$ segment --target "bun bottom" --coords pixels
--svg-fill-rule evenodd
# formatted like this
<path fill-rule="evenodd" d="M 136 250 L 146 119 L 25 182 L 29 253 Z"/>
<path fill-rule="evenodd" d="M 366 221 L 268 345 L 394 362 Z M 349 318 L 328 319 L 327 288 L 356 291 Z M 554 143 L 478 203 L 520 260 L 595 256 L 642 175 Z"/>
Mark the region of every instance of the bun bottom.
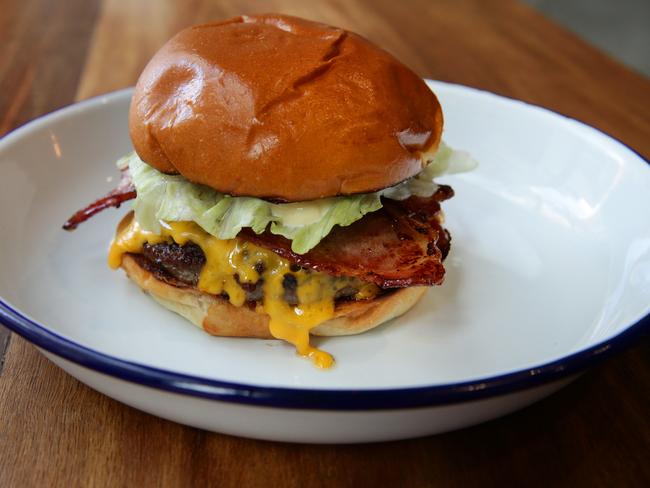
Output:
<path fill-rule="evenodd" d="M 227 300 L 217 296 L 207 294 L 192 288 L 181 288 L 170 285 L 158 279 L 151 273 L 140 266 L 134 258 L 125 253 L 122 259 L 121 267 L 125 270 L 129 278 L 164 307 L 182 316 L 211 335 L 273 339 L 269 331 L 269 316 L 263 313 L 259 313 L 246 306 L 238 307 L 234 306 Z M 401 315 L 415 305 L 428 289 L 427 287 L 412 287 L 400 289 L 374 299 L 355 302 L 349 301 L 336 306 L 334 318 L 322 323 L 309 332 L 314 336 L 334 336 L 359 334 Z"/>

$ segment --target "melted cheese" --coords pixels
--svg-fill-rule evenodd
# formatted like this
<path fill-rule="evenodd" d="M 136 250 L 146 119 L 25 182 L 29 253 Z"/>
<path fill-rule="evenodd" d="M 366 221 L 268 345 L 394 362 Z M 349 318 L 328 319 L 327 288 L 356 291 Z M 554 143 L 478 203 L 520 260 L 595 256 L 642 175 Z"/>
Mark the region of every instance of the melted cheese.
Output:
<path fill-rule="evenodd" d="M 190 242 L 197 244 L 205 254 L 206 262 L 201 271 L 197 287 L 204 292 L 216 295 L 227 293 L 230 303 L 236 306 L 243 306 L 246 300 L 246 293 L 238 283 L 254 283 L 263 278 L 263 301 L 255 310 L 260 313 L 265 313 L 270 316 L 269 329 L 273 336 L 293 344 L 299 354 L 310 357 L 314 364 L 322 368 L 328 368 L 334 363 L 331 355 L 310 345 L 309 338 L 310 330 L 334 316 L 336 293 L 343 288 L 354 285 L 359 289 L 354 299 L 365 299 L 374 297 L 379 290 L 375 285 L 361 282 L 352 278 L 337 278 L 321 273 L 303 269 L 291 272 L 291 263 L 273 252 L 239 239 L 221 240 L 207 233 L 194 222 L 171 222 L 164 225 L 160 234 L 144 231 L 133 218 L 129 225 L 121 230 L 111 244 L 108 259 L 109 266 L 119 268 L 124 253 L 141 253 L 144 243 L 155 244 L 172 241 L 182 246 Z M 296 278 L 298 306 L 291 306 L 284 299 L 283 278 L 288 272 Z"/>

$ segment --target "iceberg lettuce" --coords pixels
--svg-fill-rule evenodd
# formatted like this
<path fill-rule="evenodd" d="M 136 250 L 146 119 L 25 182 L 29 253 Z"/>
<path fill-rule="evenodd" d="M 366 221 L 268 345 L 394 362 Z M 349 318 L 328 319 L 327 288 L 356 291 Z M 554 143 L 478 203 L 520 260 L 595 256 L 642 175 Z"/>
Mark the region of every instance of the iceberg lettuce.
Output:
<path fill-rule="evenodd" d="M 336 225 L 347 226 L 382 207 L 381 197 L 402 200 L 414 195 L 424 197 L 431 196 L 438 188 L 432 179 L 443 174 L 449 174 L 473 169 L 477 164 L 467 153 L 455 151 L 442 143 L 435 154 L 424 155 L 427 166 L 418 175 L 397 185 L 377 192 L 328 198 L 311 201 L 282 204 L 277 204 L 253 197 L 234 197 L 216 191 L 210 187 L 193 183 L 178 175 L 167 175 L 142 162 L 135 152 L 119 160 L 117 165 L 124 168 L 128 165 L 137 193 L 134 208 L 137 221 L 146 230 L 160 232 L 161 221 L 194 221 L 206 231 L 220 239 L 234 238 L 244 227 L 250 227 L 255 233 L 261 233 L 268 227 L 272 233 L 284 236 L 292 241 L 292 250 L 299 254 L 304 254 L 317 245 Z"/>

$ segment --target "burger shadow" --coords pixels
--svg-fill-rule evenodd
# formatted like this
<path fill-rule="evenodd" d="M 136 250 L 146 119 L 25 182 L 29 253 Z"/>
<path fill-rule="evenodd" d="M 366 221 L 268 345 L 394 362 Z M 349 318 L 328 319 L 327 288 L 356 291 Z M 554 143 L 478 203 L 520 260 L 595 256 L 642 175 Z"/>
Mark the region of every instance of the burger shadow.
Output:
<path fill-rule="evenodd" d="M 393 342 L 398 335 L 404 338 L 404 332 L 409 333 L 409 342 L 413 336 L 418 339 L 427 335 L 422 333 L 435 326 L 434 335 L 446 335 L 454 333 L 467 324 L 467 320 L 462 311 L 462 303 L 459 293 L 464 286 L 466 274 L 460 259 L 452 251 L 445 262 L 450 264 L 447 271 L 443 284 L 439 286 L 432 286 L 417 303 L 403 314 L 387 321 L 361 334 L 346 336 L 327 337 L 319 336 L 312 336 L 312 345 L 326 350 L 330 347 L 343 341 L 350 344 L 368 341 L 372 341 L 373 347 L 355 349 L 355 357 L 368 356 L 364 359 L 382 356 L 383 352 L 391 350 Z"/>
<path fill-rule="evenodd" d="M 506 306 L 515 297 L 527 297 L 531 278 L 526 270 L 476 249 L 471 243 L 454 246 L 445 262 L 447 271 L 442 285 L 432 287 L 417 304 L 405 313 L 359 335 L 332 337 L 313 337 L 313 344 L 320 348 L 334 352 L 340 351 L 347 357 L 353 351 L 355 361 L 370 362 L 404 354 L 406 350 L 422 354 L 454 346 L 460 335 L 465 339 L 468 353 L 476 348 L 482 348 L 483 341 L 488 338 L 493 327 L 502 327 L 502 321 L 509 319 L 500 306 Z M 447 361 L 454 361 L 447 350 L 443 355 Z M 340 355 L 342 366 L 346 363 Z"/>

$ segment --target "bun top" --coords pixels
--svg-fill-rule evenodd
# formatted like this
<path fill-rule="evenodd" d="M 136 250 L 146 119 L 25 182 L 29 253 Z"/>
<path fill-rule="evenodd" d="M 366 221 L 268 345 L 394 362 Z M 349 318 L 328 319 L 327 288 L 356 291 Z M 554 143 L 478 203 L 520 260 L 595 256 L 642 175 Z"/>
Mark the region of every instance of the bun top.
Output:
<path fill-rule="evenodd" d="M 289 201 L 297 201 L 378 190 L 395 184 L 419 172 L 422 167 L 420 152 L 438 146 L 442 129 L 442 113 L 437 98 L 417 75 L 390 55 L 356 34 L 322 24 L 283 15 L 254 15 L 187 28 L 168 41 L 153 57 L 139 78 L 132 100 L 129 117 L 131 139 L 141 159 L 164 173 L 181 174 L 189 180 L 207 185 L 223 193 Z"/>

